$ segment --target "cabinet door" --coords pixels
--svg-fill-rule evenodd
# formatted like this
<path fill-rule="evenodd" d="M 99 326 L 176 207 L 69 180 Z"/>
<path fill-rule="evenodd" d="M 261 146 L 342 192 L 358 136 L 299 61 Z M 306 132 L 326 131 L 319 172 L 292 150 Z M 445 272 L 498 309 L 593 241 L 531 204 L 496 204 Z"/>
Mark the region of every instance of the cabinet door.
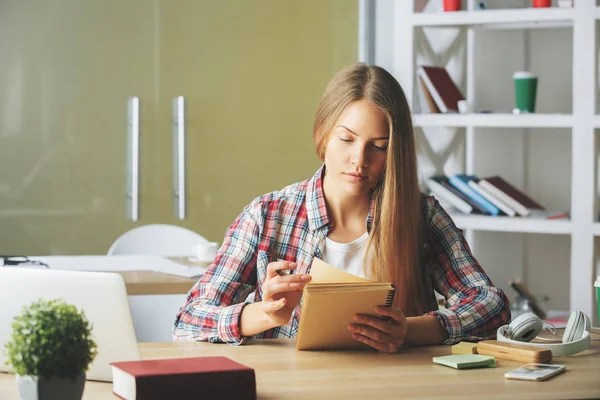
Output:
<path fill-rule="evenodd" d="M 0 254 L 105 254 L 113 240 L 136 224 L 127 218 L 125 181 L 127 177 L 127 98 L 139 95 L 142 104 L 141 139 L 140 149 L 152 155 L 156 100 L 154 83 L 156 76 L 155 5 L 144 0 L 79 0 L 27 1 L 0 0 L 0 139 Z M 140 215 L 152 206 L 142 203 L 153 199 L 142 191 L 152 190 L 151 160 L 141 155 L 141 176 L 148 180 L 140 183 Z"/>
<path fill-rule="evenodd" d="M 212 240 L 221 242 L 226 228 L 252 199 L 262 194 L 310 177 L 321 166 L 312 142 L 312 124 L 319 99 L 329 80 L 340 68 L 357 61 L 358 15 L 358 2 L 345 0 L 236 0 L 220 1 L 198 0 L 161 0 L 159 13 L 160 27 L 160 105 L 157 143 L 161 148 L 172 149 L 171 102 L 177 96 L 184 96 L 186 103 L 186 217 L 182 221 L 174 216 L 173 175 L 173 156 L 171 151 L 157 159 L 157 183 L 160 208 L 154 211 L 159 221 L 185 226 Z"/>

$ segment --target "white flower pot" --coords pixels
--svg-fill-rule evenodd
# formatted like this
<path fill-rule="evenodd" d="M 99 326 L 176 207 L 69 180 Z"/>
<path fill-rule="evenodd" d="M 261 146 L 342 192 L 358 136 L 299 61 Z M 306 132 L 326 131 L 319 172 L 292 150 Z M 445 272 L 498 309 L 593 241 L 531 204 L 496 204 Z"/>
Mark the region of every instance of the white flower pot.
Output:
<path fill-rule="evenodd" d="M 85 372 L 73 379 L 67 378 L 50 378 L 48 379 L 29 376 L 23 376 L 17 375 L 16 380 L 20 397 L 23 400 L 81 400 L 83 394 L 85 382 Z"/>

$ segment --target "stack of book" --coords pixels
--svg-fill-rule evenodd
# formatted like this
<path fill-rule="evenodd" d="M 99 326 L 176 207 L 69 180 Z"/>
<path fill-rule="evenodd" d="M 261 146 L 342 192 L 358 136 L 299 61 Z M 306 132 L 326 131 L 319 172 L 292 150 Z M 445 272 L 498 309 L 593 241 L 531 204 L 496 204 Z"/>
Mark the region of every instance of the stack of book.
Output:
<path fill-rule="evenodd" d="M 427 179 L 427 184 L 431 192 L 440 202 L 445 207 L 451 207 L 465 214 L 478 214 L 492 216 L 527 217 L 551 219 L 568 219 L 570 216 L 568 212 L 550 212 L 537 202 L 499 176 L 492 176 L 481 179 L 474 175 L 457 174 L 450 177 L 444 176 L 433 176 Z"/>

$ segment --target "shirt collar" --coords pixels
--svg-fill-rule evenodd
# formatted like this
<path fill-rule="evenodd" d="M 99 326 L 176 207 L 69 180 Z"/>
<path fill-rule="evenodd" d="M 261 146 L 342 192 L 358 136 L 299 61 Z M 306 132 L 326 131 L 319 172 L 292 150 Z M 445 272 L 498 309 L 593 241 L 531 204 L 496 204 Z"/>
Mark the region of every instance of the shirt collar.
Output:
<path fill-rule="evenodd" d="M 327 212 L 323 191 L 323 178 L 325 169 L 325 165 L 322 165 L 319 169 L 309 181 L 308 184 L 306 198 L 306 203 L 309 229 L 312 231 L 319 229 L 326 225 L 328 225 L 330 221 Z"/>
<path fill-rule="evenodd" d="M 323 190 L 323 179 L 325 171 L 325 165 L 322 165 L 319 169 L 309 181 L 308 184 L 306 198 L 306 202 L 309 230 L 314 231 L 330 224 L 330 220 L 327 211 Z M 372 197 L 371 201 L 370 208 L 366 221 L 367 231 L 370 232 L 374 213 L 374 202 Z"/>

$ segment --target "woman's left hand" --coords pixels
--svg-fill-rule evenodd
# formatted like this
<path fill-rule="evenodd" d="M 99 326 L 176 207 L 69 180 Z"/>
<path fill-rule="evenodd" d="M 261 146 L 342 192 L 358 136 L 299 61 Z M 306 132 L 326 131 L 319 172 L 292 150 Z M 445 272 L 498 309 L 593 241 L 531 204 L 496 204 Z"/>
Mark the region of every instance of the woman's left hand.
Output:
<path fill-rule="evenodd" d="M 362 314 L 356 314 L 354 318 L 355 323 L 349 324 L 348 328 L 352 333 L 352 338 L 358 341 L 366 344 L 380 351 L 387 353 L 396 353 L 403 343 L 407 333 L 407 319 L 399 308 L 379 307 L 376 310 L 382 317 L 374 317 Z M 389 320 L 381 319 L 389 316 Z"/>

